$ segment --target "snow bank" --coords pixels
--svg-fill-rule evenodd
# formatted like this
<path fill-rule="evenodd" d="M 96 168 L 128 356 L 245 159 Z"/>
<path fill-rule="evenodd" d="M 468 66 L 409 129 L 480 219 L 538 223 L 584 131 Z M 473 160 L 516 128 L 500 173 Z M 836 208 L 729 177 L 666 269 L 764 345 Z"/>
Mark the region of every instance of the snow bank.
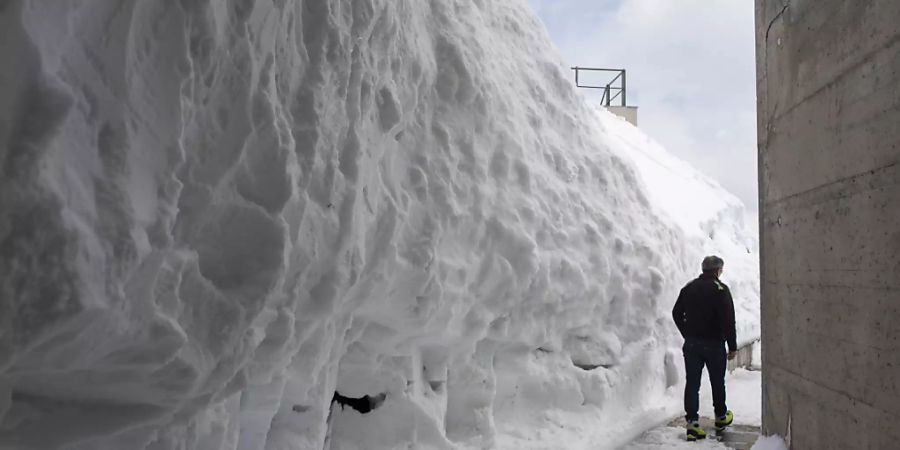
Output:
<path fill-rule="evenodd" d="M 662 217 L 640 175 L 616 147 L 643 139 L 639 133 L 616 139 L 576 93 L 539 24 L 522 1 L 244 0 L 58 2 L 14 0 L 0 7 L 0 57 L 9 63 L 0 76 L 0 374 L 0 443 L 22 449 L 231 449 L 362 448 L 545 447 L 560 429 L 583 427 L 583 445 L 618 445 L 605 431 L 656 411 L 681 378 L 676 333 L 669 316 L 676 293 L 698 265 L 697 241 Z M 717 230 L 735 218 L 726 214 L 714 218 Z"/>
<path fill-rule="evenodd" d="M 734 296 L 738 339 L 738 346 L 744 346 L 760 337 L 758 223 L 756 215 L 748 213 L 742 202 L 717 182 L 669 152 L 654 140 L 626 121 L 595 106 L 602 130 L 610 142 L 610 148 L 620 156 L 633 161 L 647 190 L 653 210 L 666 222 L 677 226 L 685 235 L 685 246 L 691 254 L 686 260 L 690 266 L 707 255 L 715 254 L 723 257 L 725 264 L 722 280 L 729 285 Z M 735 166 L 734 171 L 743 170 Z"/>

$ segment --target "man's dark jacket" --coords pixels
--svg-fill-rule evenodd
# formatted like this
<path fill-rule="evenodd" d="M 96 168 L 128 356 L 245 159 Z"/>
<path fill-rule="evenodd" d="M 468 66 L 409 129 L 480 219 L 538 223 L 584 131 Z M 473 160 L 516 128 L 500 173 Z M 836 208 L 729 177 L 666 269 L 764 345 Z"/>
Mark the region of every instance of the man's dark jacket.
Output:
<path fill-rule="evenodd" d="M 735 317 L 733 301 L 729 288 L 713 274 L 702 274 L 696 279 L 688 283 L 681 291 L 673 309 L 673 318 L 683 337 L 688 338 L 697 338 L 714 340 L 719 339 L 727 341 L 729 352 L 737 351 L 735 324 Z"/>

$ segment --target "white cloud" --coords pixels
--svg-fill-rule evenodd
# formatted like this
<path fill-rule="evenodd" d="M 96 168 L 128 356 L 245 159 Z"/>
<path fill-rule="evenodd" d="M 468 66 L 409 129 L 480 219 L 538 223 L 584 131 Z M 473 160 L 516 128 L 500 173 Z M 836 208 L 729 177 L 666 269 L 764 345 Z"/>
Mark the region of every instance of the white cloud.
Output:
<path fill-rule="evenodd" d="M 675 153 L 706 172 L 738 196 L 753 210 L 757 207 L 754 26 L 753 2 L 744 0 L 531 0 L 532 4 L 567 62 L 573 65 L 627 68 L 629 103 L 639 106 L 639 126 Z"/>

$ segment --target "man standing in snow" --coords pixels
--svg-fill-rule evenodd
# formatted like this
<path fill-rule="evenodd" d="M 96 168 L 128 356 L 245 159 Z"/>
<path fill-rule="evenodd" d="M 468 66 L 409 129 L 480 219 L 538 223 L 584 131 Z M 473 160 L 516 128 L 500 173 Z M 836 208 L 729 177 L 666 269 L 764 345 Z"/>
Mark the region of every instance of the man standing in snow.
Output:
<path fill-rule="evenodd" d="M 708 369 L 716 418 L 715 425 L 719 431 L 732 423 L 734 414 L 726 408 L 725 374 L 727 364 L 726 359 L 733 360 L 737 348 L 733 299 L 728 287 L 719 280 L 723 271 L 724 261 L 716 256 L 707 256 L 702 262 L 702 275 L 688 283 L 681 291 L 673 309 L 673 318 L 684 340 L 683 350 L 686 372 L 686 384 L 684 394 L 684 405 L 687 423 L 687 440 L 692 441 L 705 438 L 707 433 L 698 424 L 699 396 L 703 366 Z M 727 356 L 723 342 L 727 342 L 728 350 Z"/>

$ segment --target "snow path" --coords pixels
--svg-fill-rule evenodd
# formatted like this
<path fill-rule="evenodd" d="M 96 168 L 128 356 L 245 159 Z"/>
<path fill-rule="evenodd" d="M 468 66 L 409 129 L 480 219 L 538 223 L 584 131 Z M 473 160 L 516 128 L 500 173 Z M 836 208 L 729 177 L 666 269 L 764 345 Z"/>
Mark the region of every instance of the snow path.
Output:
<path fill-rule="evenodd" d="M 753 442 L 761 424 L 761 372 L 738 369 L 726 375 L 727 406 L 735 413 L 734 430 L 750 431 L 749 439 L 743 439 L 743 445 L 728 444 L 709 439 L 702 442 L 686 442 L 685 437 L 684 422 L 683 418 L 675 420 L 666 425 L 650 429 L 633 442 L 623 447 L 622 450 L 686 449 L 697 448 L 722 449 L 731 448 L 741 450 L 747 450 Z M 711 426 L 711 419 L 714 415 L 712 405 L 711 391 L 705 370 L 701 388 L 700 407 L 701 422 L 710 436 L 715 432 Z"/>

